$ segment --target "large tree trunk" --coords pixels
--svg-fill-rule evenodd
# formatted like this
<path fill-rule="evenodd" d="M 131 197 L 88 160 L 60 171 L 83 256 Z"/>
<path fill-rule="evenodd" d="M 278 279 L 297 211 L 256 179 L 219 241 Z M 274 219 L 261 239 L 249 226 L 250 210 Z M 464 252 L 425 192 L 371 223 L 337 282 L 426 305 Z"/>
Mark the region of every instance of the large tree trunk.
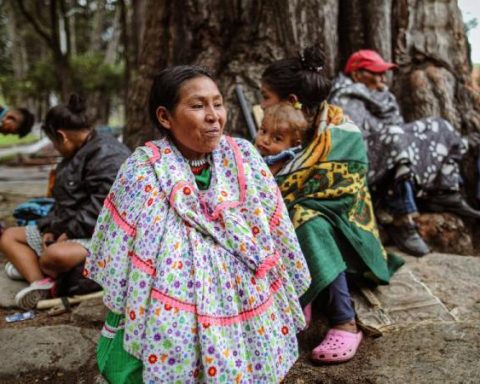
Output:
<path fill-rule="evenodd" d="M 252 101 L 258 101 L 258 87 L 261 74 L 266 65 L 279 58 L 294 54 L 309 44 L 320 43 L 327 55 L 327 70 L 332 76 L 342 68 L 347 58 L 353 51 L 363 48 L 376 49 L 385 59 L 397 62 L 400 66 L 394 77 L 392 88 L 398 97 L 407 120 L 433 115 L 444 117 L 465 134 L 480 127 L 478 95 L 471 90 L 465 35 L 461 15 L 455 0 L 276 0 L 239 0 L 226 7 L 223 0 L 183 0 L 174 2 L 146 0 L 147 16 L 142 48 L 139 55 L 138 75 L 130 91 L 126 135 L 127 144 L 134 147 L 153 137 L 154 133 L 146 111 L 148 94 L 153 74 L 164 66 L 185 63 L 194 63 L 210 66 L 216 75 L 229 108 L 229 133 L 246 136 L 247 131 L 234 97 L 234 86 L 238 81 L 246 86 L 247 97 Z"/>
<path fill-rule="evenodd" d="M 320 42 L 329 56 L 328 69 L 332 75 L 336 65 L 338 5 L 337 0 L 301 0 L 289 1 L 249 0 L 232 2 L 231 6 L 226 6 L 223 0 L 183 0 L 174 2 L 147 0 L 146 9 L 148 10 L 142 48 L 140 54 L 137 81 L 133 84 L 129 97 L 127 126 L 125 136 L 128 145 L 134 147 L 153 137 L 152 124 L 148 121 L 147 106 L 148 94 L 153 74 L 160 69 L 168 65 L 187 63 L 194 63 L 210 67 L 217 77 L 228 106 L 229 116 L 228 132 L 235 135 L 246 135 L 247 131 L 243 119 L 239 114 L 234 89 L 235 84 L 239 82 L 245 84 L 247 97 L 252 100 L 258 100 L 258 87 L 261 74 L 266 65 L 279 58 L 296 53 L 311 42 Z"/>

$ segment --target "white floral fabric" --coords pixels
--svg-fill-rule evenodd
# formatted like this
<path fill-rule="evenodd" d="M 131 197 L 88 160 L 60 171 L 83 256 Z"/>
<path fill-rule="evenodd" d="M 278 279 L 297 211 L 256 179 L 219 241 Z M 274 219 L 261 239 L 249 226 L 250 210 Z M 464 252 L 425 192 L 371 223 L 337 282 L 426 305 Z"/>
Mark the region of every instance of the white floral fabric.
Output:
<path fill-rule="evenodd" d="M 144 383 L 279 383 L 299 356 L 296 333 L 306 325 L 298 299 L 310 285 L 309 272 L 280 193 L 271 173 L 253 146 L 244 140 L 223 137 L 219 146 L 212 154 L 212 177 L 209 189 L 201 192 L 196 186 L 194 176 L 187 162 L 167 137 L 137 149 L 123 166 L 106 200 L 98 221 L 85 267 L 85 274 L 99 283 L 105 290 L 104 299 L 106 306 L 113 312 L 125 315 L 124 349 L 144 363 Z"/>
<path fill-rule="evenodd" d="M 368 181 L 373 188 L 378 187 L 389 176 L 393 177 L 395 169 L 400 165 L 407 165 L 420 195 L 429 191 L 437 192 L 441 190 L 458 190 L 460 181 L 459 162 L 467 148 L 459 133 L 455 130 L 449 122 L 441 118 L 431 117 L 406 123 L 401 115 L 399 106 L 394 95 L 386 89 L 382 91 L 369 90 L 363 83 L 355 83 L 348 77 L 341 74 L 336 79 L 329 98 L 330 103 L 341 106 L 344 111 L 362 130 L 368 149 L 369 166 Z"/>

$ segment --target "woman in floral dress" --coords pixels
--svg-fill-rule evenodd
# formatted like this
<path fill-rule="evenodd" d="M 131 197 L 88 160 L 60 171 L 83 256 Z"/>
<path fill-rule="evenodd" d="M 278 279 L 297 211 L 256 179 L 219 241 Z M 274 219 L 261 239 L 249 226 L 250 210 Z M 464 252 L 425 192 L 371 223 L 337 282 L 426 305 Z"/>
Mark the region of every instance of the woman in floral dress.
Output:
<path fill-rule="evenodd" d="M 292 225 L 275 181 L 259 154 L 247 141 L 222 135 L 227 116 L 221 94 L 211 76 L 205 69 L 190 66 L 168 68 L 155 77 L 150 96 L 149 111 L 154 122 L 164 135 L 162 139 L 138 148 L 123 166 L 105 202 L 93 238 L 85 274 L 103 286 L 105 303 L 109 311 L 97 352 L 100 371 L 111 382 L 182 383 L 279 383 L 299 356 L 296 335 L 306 325 L 298 299 L 309 287 L 310 277 Z"/>

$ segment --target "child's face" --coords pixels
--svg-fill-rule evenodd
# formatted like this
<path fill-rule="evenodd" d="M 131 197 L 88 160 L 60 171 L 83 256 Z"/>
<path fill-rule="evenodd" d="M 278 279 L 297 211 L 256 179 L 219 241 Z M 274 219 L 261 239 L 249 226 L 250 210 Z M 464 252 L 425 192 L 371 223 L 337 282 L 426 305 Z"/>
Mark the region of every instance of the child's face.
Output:
<path fill-rule="evenodd" d="M 300 144 L 294 131 L 290 128 L 288 124 L 284 122 L 278 122 L 275 124 L 274 120 L 270 117 L 266 116 L 263 121 L 261 127 L 256 136 L 255 143 L 256 148 L 257 148 L 262 156 L 268 156 L 277 154 L 283 151 L 296 146 Z"/>

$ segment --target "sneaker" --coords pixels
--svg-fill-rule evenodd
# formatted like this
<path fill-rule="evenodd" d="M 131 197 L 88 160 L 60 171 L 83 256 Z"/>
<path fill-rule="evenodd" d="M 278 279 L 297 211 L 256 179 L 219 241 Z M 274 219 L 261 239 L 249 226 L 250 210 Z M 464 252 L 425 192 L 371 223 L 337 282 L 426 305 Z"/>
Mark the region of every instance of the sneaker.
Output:
<path fill-rule="evenodd" d="M 15 301 L 17 306 L 24 309 L 34 309 L 40 300 L 46 299 L 51 297 L 51 291 L 55 284 L 54 280 L 50 278 L 46 278 L 44 279 L 32 282 L 29 286 L 19 291 L 15 297 Z"/>
<path fill-rule="evenodd" d="M 11 262 L 7 262 L 5 265 L 4 270 L 6 275 L 12 280 L 24 281 L 25 280 L 24 278 Z"/>
<path fill-rule="evenodd" d="M 397 225 L 392 225 L 388 227 L 388 233 L 390 237 L 398 247 L 401 250 L 414 256 L 420 257 L 430 252 L 430 249 L 418 233 L 416 224 L 409 224 Z"/>

